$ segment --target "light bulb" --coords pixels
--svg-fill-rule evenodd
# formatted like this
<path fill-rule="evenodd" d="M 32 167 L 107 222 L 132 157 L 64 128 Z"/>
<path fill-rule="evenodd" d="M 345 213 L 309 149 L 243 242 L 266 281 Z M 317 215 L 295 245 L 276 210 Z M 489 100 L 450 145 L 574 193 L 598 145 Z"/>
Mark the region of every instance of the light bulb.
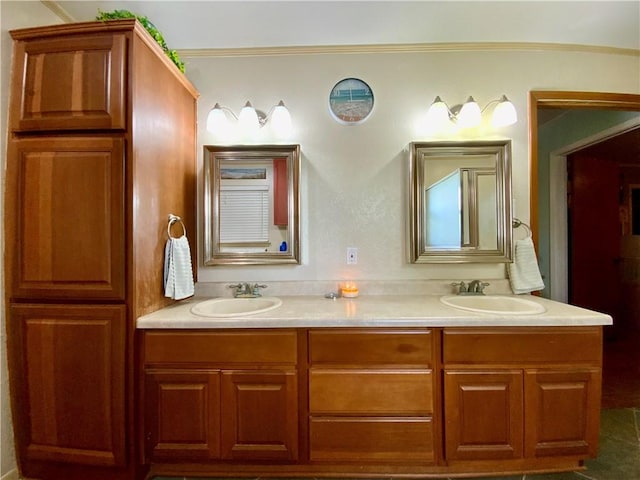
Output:
<path fill-rule="evenodd" d="M 224 112 L 217 102 L 214 107 L 210 111 L 208 115 L 207 120 L 206 127 L 209 132 L 216 133 L 223 132 L 228 129 L 228 121 Z"/>
<path fill-rule="evenodd" d="M 242 108 L 238 117 L 238 121 L 241 131 L 246 134 L 250 134 L 257 131 L 260 126 L 258 116 L 255 110 L 248 100 L 243 108 Z"/>
<path fill-rule="evenodd" d="M 276 107 L 275 107 L 271 116 L 271 125 L 274 132 L 278 137 L 282 138 L 286 138 L 291 134 L 292 126 L 291 118 L 290 114 L 283 101 L 281 100 Z"/>
<path fill-rule="evenodd" d="M 439 96 L 436 96 L 433 102 L 429 108 L 427 112 L 426 121 L 429 126 L 434 127 L 442 127 L 446 125 L 450 122 L 449 110 L 446 104 L 441 100 Z"/>
<path fill-rule="evenodd" d="M 509 101 L 507 97 L 504 94 L 495 108 L 492 117 L 492 125 L 495 127 L 503 127 L 511 125 L 517 122 L 517 113 L 513 103 Z"/>
<path fill-rule="evenodd" d="M 457 118 L 457 123 L 460 127 L 465 128 L 473 127 L 478 126 L 481 122 L 481 112 L 480 108 L 471 95 L 469 96 L 466 102 L 462 107 L 456 118 Z"/>

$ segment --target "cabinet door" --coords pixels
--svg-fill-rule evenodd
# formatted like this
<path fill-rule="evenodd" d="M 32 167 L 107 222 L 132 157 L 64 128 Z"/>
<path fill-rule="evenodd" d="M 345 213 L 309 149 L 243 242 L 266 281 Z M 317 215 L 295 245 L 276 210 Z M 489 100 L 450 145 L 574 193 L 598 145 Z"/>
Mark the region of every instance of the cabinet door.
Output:
<path fill-rule="evenodd" d="M 523 451 L 523 383 L 521 370 L 484 370 L 480 371 L 458 370 L 445 370 L 444 380 L 445 426 L 445 453 L 447 460 L 513 459 L 522 457 Z"/>
<path fill-rule="evenodd" d="M 125 328 L 126 310 L 124 306 L 66 306 L 12 305 L 7 323 L 10 343 L 12 382 L 15 386 L 14 396 L 20 399 L 16 405 L 16 423 L 26 427 L 20 429 L 18 445 L 24 458 L 91 465 L 110 466 L 123 465 L 125 460 Z"/>
<path fill-rule="evenodd" d="M 601 371 L 597 368 L 575 368 L 577 369 L 539 370 L 533 369 L 525 371 L 525 456 L 530 457 L 561 455 L 587 455 L 595 458 L 597 451 L 600 414 L 599 407 L 601 391 Z"/>
<path fill-rule="evenodd" d="M 295 371 L 222 371 L 222 458 L 250 460 L 257 459 L 296 460 L 298 456 L 297 426 L 298 422 L 297 395 L 297 377 Z"/>
<path fill-rule="evenodd" d="M 39 137 L 12 142 L 10 153 L 11 184 L 8 189 L 11 199 L 9 215 L 16 219 L 8 234 L 7 242 L 11 243 L 13 266 L 12 297 L 30 299 L 124 300 L 125 296 L 125 229 L 123 164 L 124 160 L 124 143 L 122 139 L 99 137 Z"/>
<path fill-rule="evenodd" d="M 146 449 L 148 457 L 154 460 L 203 460 L 219 458 L 220 450 L 220 371 L 174 370 L 150 370 L 145 373 L 145 417 Z"/>
<path fill-rule="evenodd" d="M 101 35 L 81 35 L 54 37 L 36 40 L 16 42 L 14 54 L 12 118 L 14 130 L 21 131 L 110 129 L 125 129 L 126 106 L 126 34 Z"/>

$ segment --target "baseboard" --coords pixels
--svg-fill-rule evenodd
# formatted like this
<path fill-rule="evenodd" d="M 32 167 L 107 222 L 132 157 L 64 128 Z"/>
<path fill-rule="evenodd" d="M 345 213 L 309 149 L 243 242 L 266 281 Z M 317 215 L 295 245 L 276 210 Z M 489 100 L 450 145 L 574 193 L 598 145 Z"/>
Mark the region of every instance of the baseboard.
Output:
<path fill-rule="evenodd" d="M 0 480 L 20 480 L 20 478 L 17 470 L 13 469 L 5 474 L 0 478 Z"/>

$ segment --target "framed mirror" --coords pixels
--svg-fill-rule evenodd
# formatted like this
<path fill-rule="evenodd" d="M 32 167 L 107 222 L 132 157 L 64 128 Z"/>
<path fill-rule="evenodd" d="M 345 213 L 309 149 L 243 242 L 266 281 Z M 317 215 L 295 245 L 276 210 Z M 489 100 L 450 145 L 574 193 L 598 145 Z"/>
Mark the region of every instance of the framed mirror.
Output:
<path fill-rule="evenodd" d="M 204 146 L 204 265 L 237 265 L 300 264 L 300 203 L 299 199 L 300 155 L 299 145 L 267 145 L 213 146 Z"/>
<path fill-rule="evenodd" d="M 490 141 L 436 142 L 415 142 L 411 144 L 409 166 L 410 197 L 409 204 L 409 259 L 411 263 L 435 263 L 512 262 L 511 193 L 511 142 L 507 140 Z"/>

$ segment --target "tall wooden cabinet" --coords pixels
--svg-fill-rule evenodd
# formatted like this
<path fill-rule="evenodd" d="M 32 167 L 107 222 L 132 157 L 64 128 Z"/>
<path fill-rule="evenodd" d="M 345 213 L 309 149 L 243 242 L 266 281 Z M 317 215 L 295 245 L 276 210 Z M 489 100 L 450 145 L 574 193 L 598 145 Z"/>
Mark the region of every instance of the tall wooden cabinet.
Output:
<path fill-rule="evenodd" d="M 183 217 L 187 232 L 195 232 L 196 90 L 163 53 L 159 46 L 135 20 L 92 22 L 11 31 L 14 40 L 5 205 L 5 260 L 8 350 L 14 424 L 19 467 L 23 476 L 48 480 L 97 479 L 102 480 L 135 478 L 138 454 L 135 426 L 136 371 L 135 364 L 135 318 L 163 307 L 171 302 L 162 295 L 163 253 L 169 212 Z"/>

